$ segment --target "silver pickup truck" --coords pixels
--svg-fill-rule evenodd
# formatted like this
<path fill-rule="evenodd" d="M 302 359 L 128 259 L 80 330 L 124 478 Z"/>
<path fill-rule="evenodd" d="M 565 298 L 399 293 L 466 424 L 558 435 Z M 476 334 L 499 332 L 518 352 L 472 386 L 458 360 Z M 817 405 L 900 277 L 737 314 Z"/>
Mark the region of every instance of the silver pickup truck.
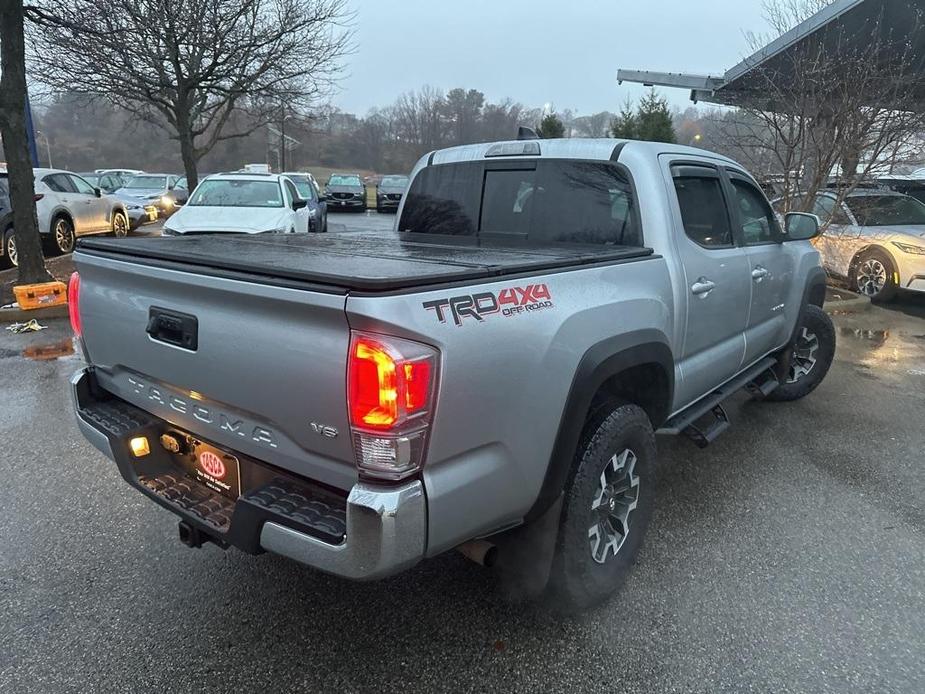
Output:
<path fill-rule="evenodd" d="M 114 462 L 127 483 L 179 517 L 182 542 L 272 552 L 352 580 L 384 577 L 453 548 L 496 569 L 503 590 L 532 597 L 550 591 L 575 610 L 600 602 L 619 586 L 643 539 L 654 502 L 655 433 L 685 434 L 704 447 L 730 425 L 721 402 L 742 388 L 765 400 L 792 400 L 809 394 L 825 377 L 835 350 L 835 330 L 823 310 L 824 275 L 810 239 L 819 232 L 816 216 L 791 214 L 782 226 L 751 177 L 732 160 L 681 146 L 608 140 L 522 140 L 438 150 L 419 161 L 391 233 L 81 240 L 70 289 L 72 321 L 88 365 L 72 379 L 78 425 L 88 440 Z"/>

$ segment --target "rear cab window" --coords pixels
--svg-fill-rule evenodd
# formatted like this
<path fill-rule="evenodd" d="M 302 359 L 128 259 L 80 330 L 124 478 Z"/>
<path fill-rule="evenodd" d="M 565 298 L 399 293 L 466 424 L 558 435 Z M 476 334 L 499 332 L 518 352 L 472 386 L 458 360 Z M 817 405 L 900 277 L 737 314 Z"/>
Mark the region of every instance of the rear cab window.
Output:
<path fill-rule="evenodd" d="M 485 161 L 427 166 L 412 180 L 398 228 L 402 232 L 474 236 L 482 238 L 518 240 L 541 244 L 589 244 L 642 247 L 643 239 L 636 199 L 628 175 L 622 167 L 611 162 L 549 159 Z"/>

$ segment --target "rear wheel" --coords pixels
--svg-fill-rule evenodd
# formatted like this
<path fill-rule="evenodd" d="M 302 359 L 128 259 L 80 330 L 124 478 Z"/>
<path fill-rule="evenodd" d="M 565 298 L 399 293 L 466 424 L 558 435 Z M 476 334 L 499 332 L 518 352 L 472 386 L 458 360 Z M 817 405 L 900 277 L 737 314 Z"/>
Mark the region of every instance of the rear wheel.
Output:
<path fill-rule="evenodd" d="M 55 218 L 52 224 L 51 234 L 45 237 L 45 243 L 50 254 L 63 254 L 73 252 L 76 242 L 76 237 L 73 225 L 67 217 L 60 216 Z"/>
<path fill-rule="evenodd" d="M 656 451 L 653 429 L 646 413 L 636 405 L 612 403 L 589 420 L 576 454 L 576 468 L 564 492 L 563 509 L 550 587 L 558 603 L 570 611 L 585 609 L 602 602 L 621 586 L 635 559 L 650 520 L 654 501 L 654 467 Z"/>
<path fill-rule="evenodd" d="M 8 228 L 2 236 L 3 253 L 0 257 L 0 267 L 18 267 L 18 259 L 14 229 Z"/>
<path fill-rule="evenodd" d="M 805 308 L 791 356 L 791 362 L 786 381 L 782 383 L 765 398 L 771 401 L 792 401 L 804 397 L 813 391 L 825 378 L 833 360 L 836 346 L 835 329 L 830 317 L 819 307 L 812 305 Z"/>
<path fill-rule="evenodd" d="M 889 254 L 881 249 L 873 248 L 863 253 L 856 261 L 851 272 L 851 286 L 858 293 L 869 297 L 872 301 L 881 302 L 888 302 L 894 298 L 898 290 L 895 264 Z"/>

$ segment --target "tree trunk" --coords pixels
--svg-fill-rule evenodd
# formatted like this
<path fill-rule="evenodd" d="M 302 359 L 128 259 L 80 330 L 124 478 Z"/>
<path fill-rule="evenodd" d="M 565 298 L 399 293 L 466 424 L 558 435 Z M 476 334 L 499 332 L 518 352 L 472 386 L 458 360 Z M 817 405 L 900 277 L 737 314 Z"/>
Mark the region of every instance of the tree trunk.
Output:
<path fill-rule="evenodd" d="M 42 251 L 34 200 L 34 177 L 28 144 L 25 119 L 26 92 L 23 0 L 0 0 L 0 100 L 0 134 L 3 140 L 9 178 L 10 196 L 18 258 L 18 283 L 23 284 L 47 282 L 53 279 L 46 270 Z"/>
<path fill-rule="evenodd" d="M 192 132 L 189 126 L 189 121 L 188 117 L 178 117 L 178 135 L 180 144 L 181 154 L 189 192 L 192 193 L 198 183 L 197 160 Z"/>

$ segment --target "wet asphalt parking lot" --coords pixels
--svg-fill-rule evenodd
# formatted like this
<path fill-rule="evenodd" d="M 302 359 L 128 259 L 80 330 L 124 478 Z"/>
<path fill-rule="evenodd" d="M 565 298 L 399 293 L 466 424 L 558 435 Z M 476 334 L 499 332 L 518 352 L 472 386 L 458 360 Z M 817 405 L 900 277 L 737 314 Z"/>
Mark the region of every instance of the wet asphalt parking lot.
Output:
<path fill-rule="evenodd" d="M 176 518 L 128 487 L 110 464 L 77 433 L 66 383 L 82 359 L 71 353 L 67 322 L 55 321 L 42 333 L 19 337 L 0 329 L 0 692 L 489 691 L 922 692 L 925 680 L 925 299 L 906 299 L 895 306 L 836 317 L 839 342 L 836 361 L 825 383 L 805 401 L 791 404 L 756 403 L 738 395 L 728 408 L 734 427 L 705 451 L 684 440 L 660 439 L 658 506 L 643 552 L 625 587 L 610 603 L 579 618 L 558 618 L 543 606 L 512 607 L 496 593 L 490 573 L 452 552 L 387 581 L 365 584 L 344 582 L 270 555 L 252 556 L 216 548 L 188 549 L 177 541 Z M 393 223 L 371 215 L 331 215 L 331 222 L 353 229 Z"/>

